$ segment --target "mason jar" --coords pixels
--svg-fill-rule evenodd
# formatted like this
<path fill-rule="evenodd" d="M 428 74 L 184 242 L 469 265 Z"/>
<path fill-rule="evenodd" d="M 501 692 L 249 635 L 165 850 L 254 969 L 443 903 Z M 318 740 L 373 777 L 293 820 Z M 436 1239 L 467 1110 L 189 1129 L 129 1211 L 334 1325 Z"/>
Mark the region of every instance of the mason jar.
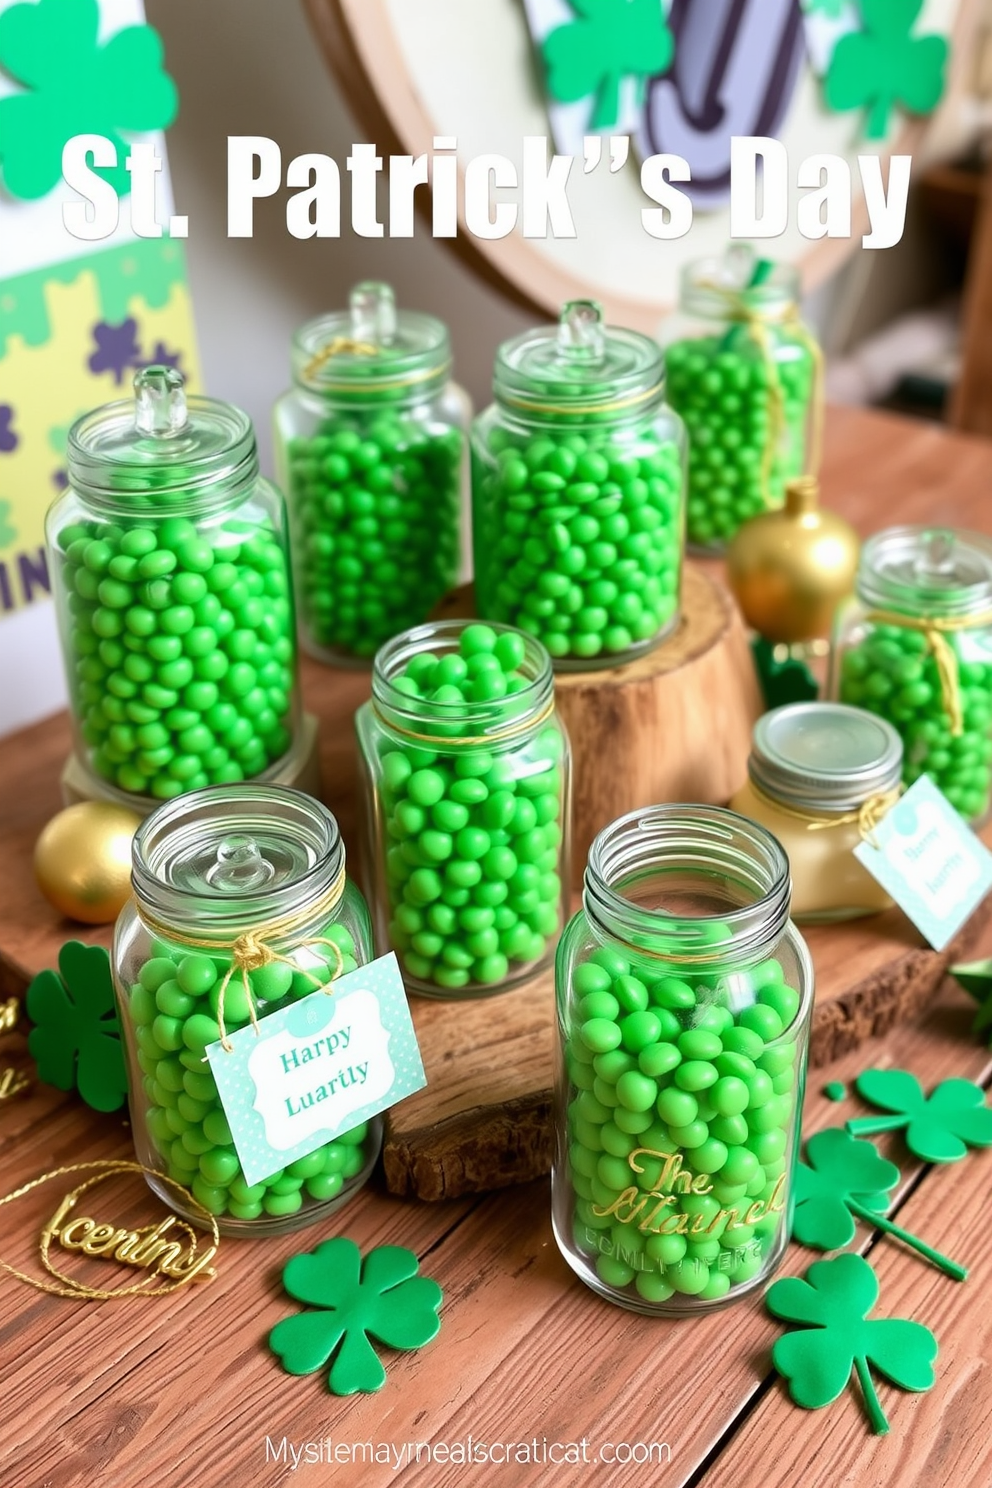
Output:
<path fill-rule="evenodd" d="M 156 803 L 202 787 L 267 778 L 286 766 L 295 752 L 299 717 L 295 632 L 284 503 L 275 486 L 260 478 L 255 436 L 249 416 L 228 403 L 185 395 L 183 376 L 171 367 L 149 367 L 134 378 L 135 400 L 107 404 L 77 421 L 68 435 L 68 487 L 47 513 L 46 539 L 73 723 L 75 757 L 98 793 L 145 812 Z"/>
<path fill-rule="evenodd" d="M 516 626 L 540 640 L 558 669 L 615 666 L 651 649 L 679 625 L 684 535 L 684 440 L 681 422 L 666 404 L 661 354 L 656 343 L 637 332 L 605 326 L 599 306 L 588 300 L 565 305 L 557 327 L 538 327 L 500 346 L 494 365 L 494 403 L 474 421 L 472 440 L 473 537 L 476 611 L 482 619 Z"/>
<path fill-rule="evenodd" d="M 535 638 L 508 627 L 454 620 L 419 627 L 386 644 L 374 659 L 372 698 L 356 715 L 365 800 L 365 866 L 372 893 L 379 948 L 396 950 L 408 991 L 439 998 L 479 997 L 505 991 L 539 972 L 550 960 L 564 920 L 569 872 L 570 751 L 564 727 L 555 711 L 551 660 Z"/>
<path fill-rule="evenodd" d="M 562 1256 L 589 1287 L 621 1306 L 656 1315 L 691 1315 L 731 1302 L 763 1285 L 776 1268 L 788 1242 L 813 992 L 813 970 L 807 947 L 790 921 L 789 865 L 780 844 L 762 827 L 725 809 L 669 804 L 635 811 L 608 826 L 592 843 L 584 883 L 583 906 L 560 939 L 556 968 L 560 1058 L 555 1101 L 556 1146 L 552 1176 L 553 1227 Z"/>
<path fill-rule="evenodd" d="M 835 702 L 794 703 L 766 712 L 755 724 L 747 780 L 731 799 L 729 807 L 772 831 L 787 854 L 792 876 L 792 915 L 797 921 L 820 922 L 845 920 L 891 908 L 894 902 L 853 854 L 863 841 L 871 841 L 875 827 L 897 801 L 901 790 L 903 750 L 900 736 L 889 723 L 863 710 Z"/>
<path fill-rule="evenodd" d="M 799 273 L 791 266 L 755 260 L 752 251 L 735 248 L 722 257 L 692 261 L 682 272 L 679 312 L 662 328 L 669 401 L 685 422 L 689 441 L 687 528 L 689 545 L 701 550 L 721 551 L 745 521 L 762 512 L 783 506 L 786 482 L 818 468 L 822 412 L 821 351 L 799 314 Z"/>
<path fill-rule="evenodd" d="M 466 434 L 470 410 L 467 395 L 452 382 L 449 330 L 431 315 L 397 310 L 389 285 L 363 282 L 351 292 L 348 309 L 313 319 L 296 333 L 292 351 L 293 387 L 274 405 L 275 457 L 278 477 L 289 501 L 295 580 L 303 646 L 316 657 L 333 663 L 367 663 L 385 640 L 423 621 L 456 580 L 459 566 L 461 510 L 467 474 Z"/>
<path fill-rule="evenodd" d="M 203 1221 L 195 1207 L 182 1205 L 157 1172 L 184 1186 L 217 1221 L 221 1233 L 244 1236 L 278 1233 L 325 1218 L 364 1185 L 381 1147 L 381 1121 L 376 1115 L 256 1182 L 246 1183 L 205 1048 L 307 996 L 371 960 L 371 925 L 363 896 L 346 876 L 344 849 L 336 821 L 318 801 L 303 793 L 272 785 L 215 786 L 161 806 L 143 822 L 133 841 L 133 896 L 120 915 L 115 931 L 112 965 L 128 1067 L 130 1119 L 137 1157 L 149 1170 L 149 1186 L 193 1224 Z M 254 956 L 242 937 L 255 937 Z"/>
<path fill-rule="evenodd" d="M 854 600 L 838 613 L 831 658 L 830 695 L 884 718 L 900 733 L 904 748 L 903 779 L 908 786 L 925 773 L 967 821 L 979 825 L 988 815 L 992 790 L 992 541 L 982 534 L 908 525 L 883 531 L 864 544 Z"/>

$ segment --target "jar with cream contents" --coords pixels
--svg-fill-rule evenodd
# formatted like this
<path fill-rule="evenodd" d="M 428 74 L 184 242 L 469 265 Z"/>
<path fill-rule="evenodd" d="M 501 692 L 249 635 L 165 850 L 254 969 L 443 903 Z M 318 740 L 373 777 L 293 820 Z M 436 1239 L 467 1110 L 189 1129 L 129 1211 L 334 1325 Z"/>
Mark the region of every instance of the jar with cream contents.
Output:
<path fill-rule="evenodd" d="M 892 908 L 892 900 L 853 855 L 860 842 L 870 838 L 874 826 L 899 797 L 903 750 L 899 736 L 888 722 L 857 708 L 835 703 L 804 702 L 773 709 L 755 724 L 747 781 L 730 801 L 731 808 L 768 828 L 779 840 L 789 857 L 793 883 L 793 918 L 802 921 L 839 921 Z"/>

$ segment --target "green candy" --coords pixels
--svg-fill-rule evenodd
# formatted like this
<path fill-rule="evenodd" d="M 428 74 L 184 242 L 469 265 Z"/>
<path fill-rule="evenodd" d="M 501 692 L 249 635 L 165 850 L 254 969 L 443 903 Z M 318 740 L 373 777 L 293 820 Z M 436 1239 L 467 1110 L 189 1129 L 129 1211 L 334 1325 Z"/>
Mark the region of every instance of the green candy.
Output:
<path fill-rule="evenodd" d="M 804 473 L 806 454 L 806 431 L 814 382 L 814 362 L 806 337 L 787 325 L 763 325 L 761 338 L 740 324 L 724 335 L 674 341 L 665 352 L 668 401 L 686 424 L 690 447 L 687 508 L 688 541 L 701 548 L 723 547 L 745 521 L 767 509 L 782 506 L 786 481 Z"/>

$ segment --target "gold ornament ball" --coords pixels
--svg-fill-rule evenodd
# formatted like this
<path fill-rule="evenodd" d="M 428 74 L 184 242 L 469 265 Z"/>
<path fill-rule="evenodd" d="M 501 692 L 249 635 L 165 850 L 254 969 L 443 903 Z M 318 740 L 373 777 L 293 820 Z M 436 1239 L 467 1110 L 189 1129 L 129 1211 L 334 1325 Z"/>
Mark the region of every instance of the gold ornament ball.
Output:
<path fill-rule="evenodd" d="M 131 842 L 142 818 L 126 808 L 105 802 L 93 801 L 72 805 L 52 818 L 41 833 L 35 846 L 34 869 L 39 888 L 49 902 L 66 917 L 87 924 L 106 924 L 114 921 L 131 893 Z"/>
<path fill-rule="evenodd" d="M 763 637 L 772 643 L 794 643 L 829 637 L 837 605 L 853 591 L 861 543 L 854 529 L 839 516 L 818 508 L 818 485 L 811 477 L 802 477 L 787 484 L 784 508 L 754 517 L 739 529 L 727 551 L 728 580 L 748 624 Z"/>

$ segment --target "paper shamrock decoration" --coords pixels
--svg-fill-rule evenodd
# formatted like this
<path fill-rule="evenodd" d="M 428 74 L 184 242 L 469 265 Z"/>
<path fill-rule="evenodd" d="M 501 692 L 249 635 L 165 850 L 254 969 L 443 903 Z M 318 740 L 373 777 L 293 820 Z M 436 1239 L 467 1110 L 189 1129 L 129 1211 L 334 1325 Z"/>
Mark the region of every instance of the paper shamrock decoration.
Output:
<path fill-rule="evenodd" d="M 412 1350 L 425 1344 L 438 1334 L 442 1288 L 433 1280 L 419 1276 L 417 1255 L 403 1247 L 385 1246 L 370 1250 L 363 1263 L 357 1244 L 341 1236 L 322 1243 L 315 1251 L 293 1257 L 283 1270 L 283 1284 L 290 1296 L 320 1311 L 303 1312 L 278 1323 L 269 1334 L 269 1345 L 290 1374 L 315 1373 L 332 1360 L 328 1388 L 338 1396 L 379 1390 L 386 1381 L 385 1370 L 370 1343 L 369 1335 L 395 1349 Z"/>
<path fill-rule="evenodd" d="M 765 706 L 769 710 L 791 703 L 814 700 L 818 697 L 819 687 L 810 670 L 804 662 L 790 657 L 783 660 L 776 659 L 777 646 L 759 636 L 752 641 L 752 652 Z"/>
<path fill-rule="evenodd" d="M 950 968 L 951 975 L 958 981 L 959 985 L 975 999 L 979 1006 L 973 1026 L 974 1031 L 985 1035 L 992 1046 L 992 958 L 976 962 L 958 965 Z"/>
<path fill-rule="evenodd" d="M 621 78 L 634 76 L 642 93 L 645 79 L 667 70 L 675 48 L 659 0 L 569 0 L 577 19 L 555 28 L 544 40 L 543 51 L 547 68 L 549 93 L 560 103 L 575 102 L 595 93 L 596 97 L 589 128 L 593 132 L 610 129 L 618 122 Z"/>
<path fill-rule="evenodd" d="M 840 1127 L 827 1129 L 809 1138 L 805 1145 L 806 1162 L 797 1162 L 794 1187 L 795 1201 L 792 1236 L 804 1245 L 823 1250 L 838 1249 L 852 1242 L 856 1232 L 855 1216 L 897 1237 L 957 1280 L 964 1281 L 968 1271 L 884 1216 L 890 1201 L 889 1192 L 899 1180 L 899 1169 L 879 1154 L 872 1143 L 856 1139 Z"/>
<path fill-rule="evenodd" d="M 878 1299 L 879 1285 L 871 1266 L 860 1256 L 848 1254 L 812 1264 L 805 1278 L 785 1278 L 773 1283 L 766 1296 L 766 1306 L 777 1318 L 807 1326 L 785 1333 L 772 1348 L 773 1365 L 787 1381 L 791 1398 L 803 1408 L 816 1409 L 830 1404 L 847 1388 L 853 1368 L 861 1385 L 873 1431 L 882 1435 L 890 1429 L 871 1377 L 870 1366 L 903 1390 L 923 1392 L 934 1385 L 933 1363 L 938 1351 L 936 1339 L 924 1325 L 904 1319 L 870 1319 L 868 1315 Z"/>
<path fill-rule="evenodd" d="M 45 195 L 61 181 L 63 147 L 74 134 L 97 133 L 112 139 L 118 147 L 118 168 L 99 171 L 122 196 L 130 190 L 130 178 L 124 166 L 124 134 L 168 128 L 177 112 L 177 92 L 171 79 L 162 69 L 162 46 L 157 33 L 147 25 L 125 27 L 101 45 L 99 38 L 100 14 L 98 0 L 34 0 L 8 8 L 0 16 L 0 66 L 27 90 L 0 100 L 0 158 L 5 187 L 15 197 L 34 199 Z"/>
<path fill-rule="evenodd" d="M 112 1112 L 122 1108 L 127 1094 L 127 1081 L 108 955 L 102 947 L 88 947 L 74 940 L 63 944 L 59 954 L 59 971 L 45 970 L 35 977 L 28 988 L 24 1006 L 34 1025 L 27 1044 L 37 1064 L 39 1079 L 64 1091 L 77 1090 L 86 1104 L 97 1111 Z"/>
<path fill-rule="evenodd" d="M 849 1120 L 846 1129 L 856 1137 L 905 1128 L 905 1142 L 910 1151 L 926 1162 L 939 1163 L 960 1160 L 970 1147 L 992 1147 L 992 1111 L 987 1107 L 983 1090 L 973 1082 L 962 1079 L 951 1079 L 941 1082 L 927 1099 L 915 1075 L 901 1070 L 870 1070 L 859 1075 L 855 1083 L 859 1095 L 871 1104 L 895 1114 Z"/>
<path fill-rule="evenodd" d="M 924 114 L 934 110 L 944 91 L 944 72 L 949 50 L 947 39 L 938 35 L 913 36 L 913 28 L 922 8 L 923 0 L 859 0 L 864 29 L 841 36 L 833 51 L 826 77 L 826 100 L 831 109 L 839 111 L 867 107 L 866 138 L 883 139 L 889 129 L 891 110 L 898 104 L 913 113 Z"/>

